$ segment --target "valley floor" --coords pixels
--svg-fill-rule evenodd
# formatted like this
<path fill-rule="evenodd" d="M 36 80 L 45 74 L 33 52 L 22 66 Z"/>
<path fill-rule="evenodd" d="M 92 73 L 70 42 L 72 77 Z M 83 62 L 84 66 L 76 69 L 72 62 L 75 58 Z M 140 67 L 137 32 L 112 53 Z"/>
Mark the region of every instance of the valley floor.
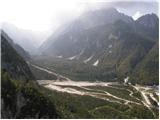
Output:
<path fill-rule="evenodd" d="M 150 117 L 148 118 L 157 118 L 158 116 L 159 102 L 159 96 L 158 87 L 145 86 L 135 85 L 129 85 L 116 82 L 96 82 L 78 81 L 74 81 L 68 78 L 48 70 L 48 69 L 43 68 L 32 64 L 32 66 L 40 70 L 47 72 L 48 74 L 52 74 L 57 76 L 57 79 L 53 80 L 37 80 L 38 84 L 58 94 L 70 94 L 74 96 L 78 96 L 84 98 L 87 96 L 95 99 L 98 100 L 106 101 L 106 104 L 96 106 L 91 109 L 87 110 L 90 112 L 96 114 L 101 114 L 100 111 L 104 112 L 103 114 L 107 114 L 108 104 L 117 104 L 125 106 L 128 108 L 127 112 L 131 110 L 131 113 L 131 114 L 135 114 L 137 113 L 132 113 L 136 111 L 133 109 L 138 109 L 139 107 L 143 108 L 142 111 L 144 111 L 143 109 L 147 110 L 147 112 L 142 114 L 144 114 L 142 118 L 147 118 L 149 117 L 145 117 L 149 115 L 148 113 L 150 113 Z M 99 116 L 98 118 L 108 118 L 100 115 Z M 135 118 L 139 118 L 139 116 L 133 115 Z M 117 111 L 124 112 L 121 109 Z M 102 110 L 106 110 L 106 113 L 104 111 Z"/>

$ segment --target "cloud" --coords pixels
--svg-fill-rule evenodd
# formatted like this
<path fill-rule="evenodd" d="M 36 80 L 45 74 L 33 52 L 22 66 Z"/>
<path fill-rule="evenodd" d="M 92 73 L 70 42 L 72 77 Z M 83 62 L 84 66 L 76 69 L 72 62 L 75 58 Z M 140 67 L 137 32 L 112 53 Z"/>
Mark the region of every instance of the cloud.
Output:
<path fill-rule="evenodd" d="M 141 14 L 138 10 L 132 17 L 135 21 L 136 20 L 140 17 L 142 16 L 142 12 Z"/>

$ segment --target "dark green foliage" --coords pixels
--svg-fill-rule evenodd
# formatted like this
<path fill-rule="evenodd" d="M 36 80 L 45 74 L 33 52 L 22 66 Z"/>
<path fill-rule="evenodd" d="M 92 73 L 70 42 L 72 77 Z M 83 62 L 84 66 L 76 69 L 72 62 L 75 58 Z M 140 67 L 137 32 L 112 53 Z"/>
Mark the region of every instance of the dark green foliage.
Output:
<path fill-rule="evenodd" d="M 130 116 L 135 116 L 132 118 L 137 119 L 139 118 L 140 119 L 153 119 L 154 117 L 151 111 L 145 107 L 140 105 L 139 106 L 137 105 L 132 105 L 132 108 L 127 111 L 126 110 L 126 114 Z"/>
<path fill-rule="evenodd" d="M 16 109 L 16 99 L 17 101 L 16 96 L 16 87 L 11 80 L 10 77 L 6 72 L 2 71 L 1 74 L 1 96 L 2 104 L 1 102 L 2 110 L 2 114 L 1 112 L 2 116 L 3 119 L 3 115 L 7 114 L 6 115 L 8 116 L 8 118 L 14 115 L 15 113 L 16 115 L 15 107 Z M 6 112 L 4 111 L 8 111 L 8 113 L 4 113 Z M 11 110 L 11 114 L 10 112 Z"/>
<path fill-rule="evenodd" d="M 124 104 L 114 103 L 103 100 L 89 96 L 83 96 L 65 93 L 58 92 L 49 90 L 42 87 L 37 86 L 37 84 L 33 81 L 26 82 L 24 81 L 12 80 L 7 74 L 3 72 L 2 75 L 2 100 L 4 105 L 1 106 L 8 106 L 6 110 L 2 108 L 3 112 L 2 113 L 2 118 L 75 118 L 107 118 L 105 119 L 113 118 L 111 119 L 118 118 L 131 118 L 154 118 L 154 117 L 150 111 L 146 107 L 137 105 L 131 104 L 132 108 Z M 119 93 L 115 93 L 115 89 L 109 89 L 107 88 L 106 90 L 119 96 L 120 97 L 124 97 L 124 95 L 128 96 L 129 92 L 122 90 L 117 92 Z M 131 89 L 133 88 L 128 88 L 126 85 L 126 89 Z M 4 116 L 6 115 L 11 115 L 9 116 Z M 157 112 L 155 108 L 155 112 Z"/>
<path fill-rule="evenodd" d="M 21 88 L 22 95 L 23 95 L 25 99 L 27 99 L 26 105 L 25 105 L 21 108 L 21 112 L 19 116 L 17 117 L 20 118 L 27 118 L 25 117 L 30 118 L 28 117 L 32 118 L 35 118 L 37 114 L 38 119 L 39 118 L 57 118 L 58 116 L 55 109 L 54 103 L 49 100 L 48 98 L 44 97 L 45 96 L 38 91 L 40 90 L 38 90 L 33 87 L 32 88 L 32 84 L 27 84 L 27 85 Z"/>
<path fill-rule="evenodd" d="M 106 91 L 118 97 L 123 98 L 129 100 L 135 101 L 136 102 L 140 102 L 138 100 L 128 95 L 131 93 L 125 89 L 118 89 L 112 88 L 106 87 L 108 88 L 104 87 L 100 86 L 101 87 L 95 86 L 97 87 L 89 87 L 95 90 L 99 89 L 98 88 L 102 90 Z"/>
<path fill-rule="evenodd" d="M 31 62 L 34 62 L 32 63 L 37 64 L 42 67 L 46 68 L 50 68 L 50 70 L 64 75 L 74 80 L 94 81 L 98 80 L 105 81 L 116 81 L 116 75 L 114 69 L 112 67 L 102 66 L 96 67 L 86 64 L 85 64 L 80 61 L 70 61 L 63 59 L 49 58 L 45 58 L 41 60 L 41 58 L 35 58 L 35 60 Z"/>
<path fill-rule="evenodd" d="M 58 77 L 52 74 L 50 74 L 44 71 L 40 70 L 36 68 L 31 65 L 29 65 L 29 66 L 31 70 L 31 71 L 35 77 L 36 80 L 46 80 L 44 79 L 49 80 L 56 80 L 57 78 Z"/>
<path fill-rule="evenodd" d="M 122 112 L 114 108 L 107 106 L 102 106 L 102 107 L 97 110 L 96 110 L 92 112 L 93 116 L 95 116 L 95 118 L 99 119 L 97 118 L 107 119 L 105 118 L 110 119 L 114 119 L 112 118 L 117 119 L 123 119 L 121 118 L 125 119 L 129 118 L 128 119 L 132 117 L 130 117 L 127 115 L 126 115 Z"/>
<path fill-rule="evenodd" d="M 92 111 L 93 110 L 97 107 L 102 106 L 108 106 L 114 109 L 115 108 L 119 110 L 119 111 L 123 110 L 127 110 L 128 108 L 128 107 L 124 105 L 120 105 L 116 103 L 111 103 L 103 100 L 88 96 L 82 96 L 71 94 L 64 93 L 60 93 L 53 91 L 48 91 L 48 96 L 51 96 L 52 100 L 54 100 L 56 104 L 55 103 L 57 110 L 58 108 L 60 115 L 61 113 L 62 118 L 87 118 L 103 118 L 103 115 L 104 115 L 108 112 L 107 111 L 101 114 L 103 114 L 102 116 L 95 115 Z M 108 116 L 104 117 L 107 118 L 111 118 Z M 114 116 L 112 116 L 112 118 L 117 118 Z M 121 114 L 116 115 L 119 116 L 121 116 Z"/>
<path fill-rule="evenodd" d="M 159 61 L 158 44 L 157 42 L 144 58 L 136 67 L 136 68 L 133 74 L 134 75 L 133 78 L 137 83 L 144 84 L 154 85 L 155 84 L 159 84 Z"/>
<path fill-rule="evenodd" d="M 2 72 L 2 92 L 1 90 L 2 95 L 1 97 L 3 102 L 2 103 L 2 118 L 58 118 L 58 114 L 55 108 L 54 102 L 50 100 L 50 99 L 40 92 L 39 88 L 36 83 L 32 81 L 28 82 L 21 81 L 17 80 L 12 80 L 7 73 Z"/>
<path fill-rule="evenodd" d="M 145 119 L 150 118 L 150 119 L 155 118 L 150 110 L 144 106 L 143 105 L 139 105 L 131 104 L 131 107 L 128 106 L 124 104 L 114 103 L 99 99 L 89 96 L 81 96 L 72 94 L 64 93 L 53 91 L 48 90 L 44 88 L 42 88 L 43 93 L 47 94 L 48 97 L 55 102 L 55 105 L 58 111 L 60 116 L 65 119 L 68 118 L 68 119 L 89 118 L 98 118 L 104 119 L 102 118 L 108 119 L 112 118 L 113 119 L 117 118 L 118 119 L 122 118 L 124 119 L 129 118 L 127 119 L 140 118 L 142 119 L 147 118 Z"/>

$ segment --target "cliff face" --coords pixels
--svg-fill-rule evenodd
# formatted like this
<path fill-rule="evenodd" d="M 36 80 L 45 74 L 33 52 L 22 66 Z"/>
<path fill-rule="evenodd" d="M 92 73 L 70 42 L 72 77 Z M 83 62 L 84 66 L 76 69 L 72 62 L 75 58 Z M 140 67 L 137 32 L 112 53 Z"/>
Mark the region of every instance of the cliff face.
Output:
<path fill-rule="evenodd" d="M 26 62 L 22 56 L 18 53 L 17 52 L 12 46 L 9 41 L 11 41 L 11 40 L 7 34 L 5 34 L 2 30 L 1 39 L 1 51 L 2 65 L 1 63 L 2 67 L 2 71 L 3 70 L 9 73 L 10 76 L 15 79 L 28 80 L 33 80 L 34 78 L 34 77 L 29 68 Z"/>

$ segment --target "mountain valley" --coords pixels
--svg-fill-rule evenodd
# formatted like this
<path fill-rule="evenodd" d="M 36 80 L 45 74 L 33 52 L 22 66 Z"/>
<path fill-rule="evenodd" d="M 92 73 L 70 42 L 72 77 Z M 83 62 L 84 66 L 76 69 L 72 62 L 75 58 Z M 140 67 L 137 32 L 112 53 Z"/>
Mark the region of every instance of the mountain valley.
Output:
<path fill-rule="evenodd" d="M 57 31 L 50 36 L 35 52 L 34 46 L 29 47 L 29 40 L 27 44 L 20 44 L 15 40 L 3 28 L 1 31 L 1 100 L 1 117 L 4 118 L 24 119 L 22 118 L 42 119 L 95 119 L 159 119 L 159 27 L 159 19 L 157 15 L 153 13 L 144 15 L 134 21 L 131 17 L 120 12 L 115 8 L 108 8 L 84 12 L 84 13 L 66 25 L 64 26 L 60 26 Z M 24 48 L 28 48 L 27 52 Z"/>

